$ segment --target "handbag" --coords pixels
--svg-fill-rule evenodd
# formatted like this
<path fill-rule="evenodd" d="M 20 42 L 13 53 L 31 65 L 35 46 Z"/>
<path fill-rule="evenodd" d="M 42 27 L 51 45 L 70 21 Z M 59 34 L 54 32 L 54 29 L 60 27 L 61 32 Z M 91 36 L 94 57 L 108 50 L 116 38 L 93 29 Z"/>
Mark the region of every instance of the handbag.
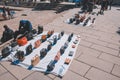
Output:
<path fill-rule="evenodd" d="M 31 61 L 31 65 L 34 66 L 38 64 L 40 60 L 40 57 L 37 55 L 35 55 L 32 59 Z"/>
<path fill-rule="evenodd" d="M 38 33 L 36 34 L 41 34 L 43 31 L 43 26 L 38 26 Z"/>
<path fill-rule="evenodd" d="M 41 49 L 40 53 L 40 57 L 43 58 L 45 57 L 47 53 L 47 49 L 46 48 L 42 48 L 44 49 Z"/>
<path fill-rule="evenodd" d="M 2 49 L 2 58 L 4 58 L 10 55 L 11 52 L 9 47 L 6 47 Z"/>
<path fill-rule="evenodd" d="M 34 48 L 38 48 L 40 46 L 41 42 L 42 41 L 38 40 L 34 43 Z"/>
<path fill-rule="evenodd" d="M 32 50 L 32 45 L 31 44 L 27 46 L 26 49 L 26 53 L 27 55 L 31 53 L 32 53 L 33 49 Z"/>
<path fill-rule="evenodd" d="M 18 38 L 17 41 L 18 45 L 23 46 L 26 44 L 28 43 L 26 42 L 28 42 L 26 37 L 21 37 L 23 38 Z"/>
<path fill-rule="evenodd" d="M 25 58 L 24 51 L 17 51 L 16 55 L 18 59 L 18 60 L 23 61 Z"/>
<path fill-rule="evenodd" d="M 46 35 L 42 35 L 41 40 L 42 42 L 46 41 L 47 37 Z"/>

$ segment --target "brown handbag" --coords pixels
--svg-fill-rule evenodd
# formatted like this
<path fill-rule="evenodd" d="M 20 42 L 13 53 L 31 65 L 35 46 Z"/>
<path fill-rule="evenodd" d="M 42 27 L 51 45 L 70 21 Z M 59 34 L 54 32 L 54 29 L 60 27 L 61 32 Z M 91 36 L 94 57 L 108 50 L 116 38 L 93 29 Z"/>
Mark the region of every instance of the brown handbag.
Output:
<path fill-rule="evenodd" d="M 42 41 L 38 40 L 34 43 L 34 48 L 38 48 L 40 46 L 41 42 Z"/>
<path fill-rule="evenodd" d="M 34 66 L 38 64 L 40 60 L 40 57 L 37 55 L 35 55 L 32 59 L 31 61 L 31 65 Z"/>
<path fill-rule="evenodd" d="M 47 38 L 47 35 L 42 35 L 41 39 L 43 43 Z"/>

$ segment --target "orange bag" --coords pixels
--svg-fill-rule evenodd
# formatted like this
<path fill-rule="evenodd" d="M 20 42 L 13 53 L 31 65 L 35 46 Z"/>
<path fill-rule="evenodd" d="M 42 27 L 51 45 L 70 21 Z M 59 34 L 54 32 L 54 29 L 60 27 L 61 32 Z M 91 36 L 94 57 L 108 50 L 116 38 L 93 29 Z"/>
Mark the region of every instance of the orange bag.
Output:
<path fill-rule="evenodd" d="M 34 48 L 38 48 L 40 46 L 41 42 L 42 41 L 38 40 L 34 43 Z"/>
<path fill-rule="evenodd" d="M 28 42 L 26 37 L 21 37 L 23 38 L 17 39 L 17 41 L 18 45 L 23 46 L 26 44 L 28 43 L 26 42 Z"/>

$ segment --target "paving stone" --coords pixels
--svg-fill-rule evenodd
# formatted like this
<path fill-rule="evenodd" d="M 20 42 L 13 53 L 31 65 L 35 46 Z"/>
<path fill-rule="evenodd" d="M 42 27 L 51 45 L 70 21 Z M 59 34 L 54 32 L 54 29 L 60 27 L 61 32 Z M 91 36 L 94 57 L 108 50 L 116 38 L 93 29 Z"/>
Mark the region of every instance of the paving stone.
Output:
<path fill-rule="evenodd" d="M 102 51 L 116 56 L 119 54 L 117 50 L 112 49 L 102 46 L 94 44 L 94 45 L 91 46 L 91 48 L 95 48 L 94 49 Z"/>
<path fill-rule="evenodd" d="M 77 50 L 75 54 L 75 58 L 77 58 L 82 54 L 83 50 L 82 50 L 80 45 L 79 44 Z"/>
<path fill-rule="evenodd" d="M 108 44 L 108 48 L 109 47 L 113 49 L 119 50 L 120 45 L 110 44 Z"/>
<path fill-rule="evenodd" d="M 101 41 L 100 40 L 87 37 L 85 40 L 99 45 L 106 46 L 108 45 L 108 43 Z"/>
<path fill-rule="evenodd" d="M 52 80 L 52 79 L 40 72 L 35 72 L 33 73 L 24 79 L 25 80 Z"/>
<path fill-rule="evenodd" d="M 11 75 L 11 74 L 7 72 L 7 73 L 4 74 L 0 76 L 0 80 L 18 80 L 16 78 Z"/>
<path fill-rule="evenodd" d="M 89 47 L 93 44 L 92 43 L 84 40 L 81 40 L 80 45 L 81 45 Z"/>
<path fill-rule="evenodd" d="M 90 34 L 83 33 L 80 35 L 83 35 L 87 37 L 98 39 L 99 39 L 99 36 L 94 35 Z"/>
<path fill-rule="evenodd" d="M 99 70 L 95 68 L 91 68 L 88 72 L 85 77 L 86 77 L 91 80 L 120 80 L 120 78 L 117 77 L 103 71 Z"/>
<path fill-rule="evenodd" d="M 112 71 L 112 75 L 113 74 L 120 77 L 120 65 L 115 65 Z"/>
<path fill-rule="evenodd" d="M 90 67 L 90 66 L 87 65 L 83 63 L 79 62 L 75 60 L 74 60 L 71 65 L 70 68 L 70 70 L 74 71 L 74 72 L 79 74 L 83 76 L 84 76 L 86 72 L 87 72 Z"/>
<path fill-rule="evenodd" d="M 70 71 L 68 71 L 65 76 L 61 79 L 58 77 L 57 77 L 53 80 L 89 80 L 85 78 L 80 76 L 80 75 L 77 74 Z"/>
<path fill-rule="evenodd" d="M 96 67 L 107 72 L 111 72 L 112 68 L 113 68 L 113 64 L 102 60 L 95 57 L 89 54 L 84 54 L 82 55 L 77 59 L 85 63 L 90 65 L 91 66 L 92 66 Z"/>
<path fill-rule="evenodd" d="M 113 56 L 105 53 L 102 53 L 99 58 L 100 58 L 107 61 L 111 62 L 111 63 L 120 65 L 120 58 L 118 57 Z"/>
<path fill-rule="evenodd" d="M 94 49 L 83 46 L 81 46 L 77 48 L 81 51 L 82 54 L 89 54 L 95 57 L 98 57 L 101 53 L 101 52 Z"/>
<path fill-rule="evenodd" d="M 0 75 L 8 71 L 0 65 Z"/>
<path fill-rule="evenodd" d="M 2 65 L 6 68 L 7 68 L 7 70 L 13 74 L 15 77 L 16 75 L 16 78 L 20 79 L 20 80 L 27 76 L 33 72 L 32 70 L 28 70 L 19 66 L 11 65 L 11 63 L 7 62 L 1 62 Z"/>

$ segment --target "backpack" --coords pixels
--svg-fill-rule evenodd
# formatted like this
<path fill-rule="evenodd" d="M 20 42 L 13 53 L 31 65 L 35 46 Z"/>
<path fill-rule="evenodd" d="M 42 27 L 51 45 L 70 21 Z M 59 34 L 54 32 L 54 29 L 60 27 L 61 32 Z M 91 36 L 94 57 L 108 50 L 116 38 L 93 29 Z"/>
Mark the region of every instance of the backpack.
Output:
<path fill-rule="evenodd" d="M 43 31 L 43 26 L 38 26 L 38 34 L 41 34 Z"/>
<path fill-rule="evenodd" d="M 32 45 L 31 44 L 27 46 L 26 49 L 26 53 L 27 55 L 31 53 L 32 53 L 33 49 L 32 50 Z"/>
<path fill-rule="evenodd" d="M 9 47 L 4 47 L 6 48 L 3 48 L 1 52 L 2 52 L 2 57 L 4 58 L 8 56 L 9 54 L 10 56 L 11 51 Z"/>
<path fill-rule="evenodd" d="M 41 49 L 40 53 L 40 57 L 43 58 L 45 57 L 47 53 L 47 49 L 46 48 L 42 48 L 44 49 Z"/>

